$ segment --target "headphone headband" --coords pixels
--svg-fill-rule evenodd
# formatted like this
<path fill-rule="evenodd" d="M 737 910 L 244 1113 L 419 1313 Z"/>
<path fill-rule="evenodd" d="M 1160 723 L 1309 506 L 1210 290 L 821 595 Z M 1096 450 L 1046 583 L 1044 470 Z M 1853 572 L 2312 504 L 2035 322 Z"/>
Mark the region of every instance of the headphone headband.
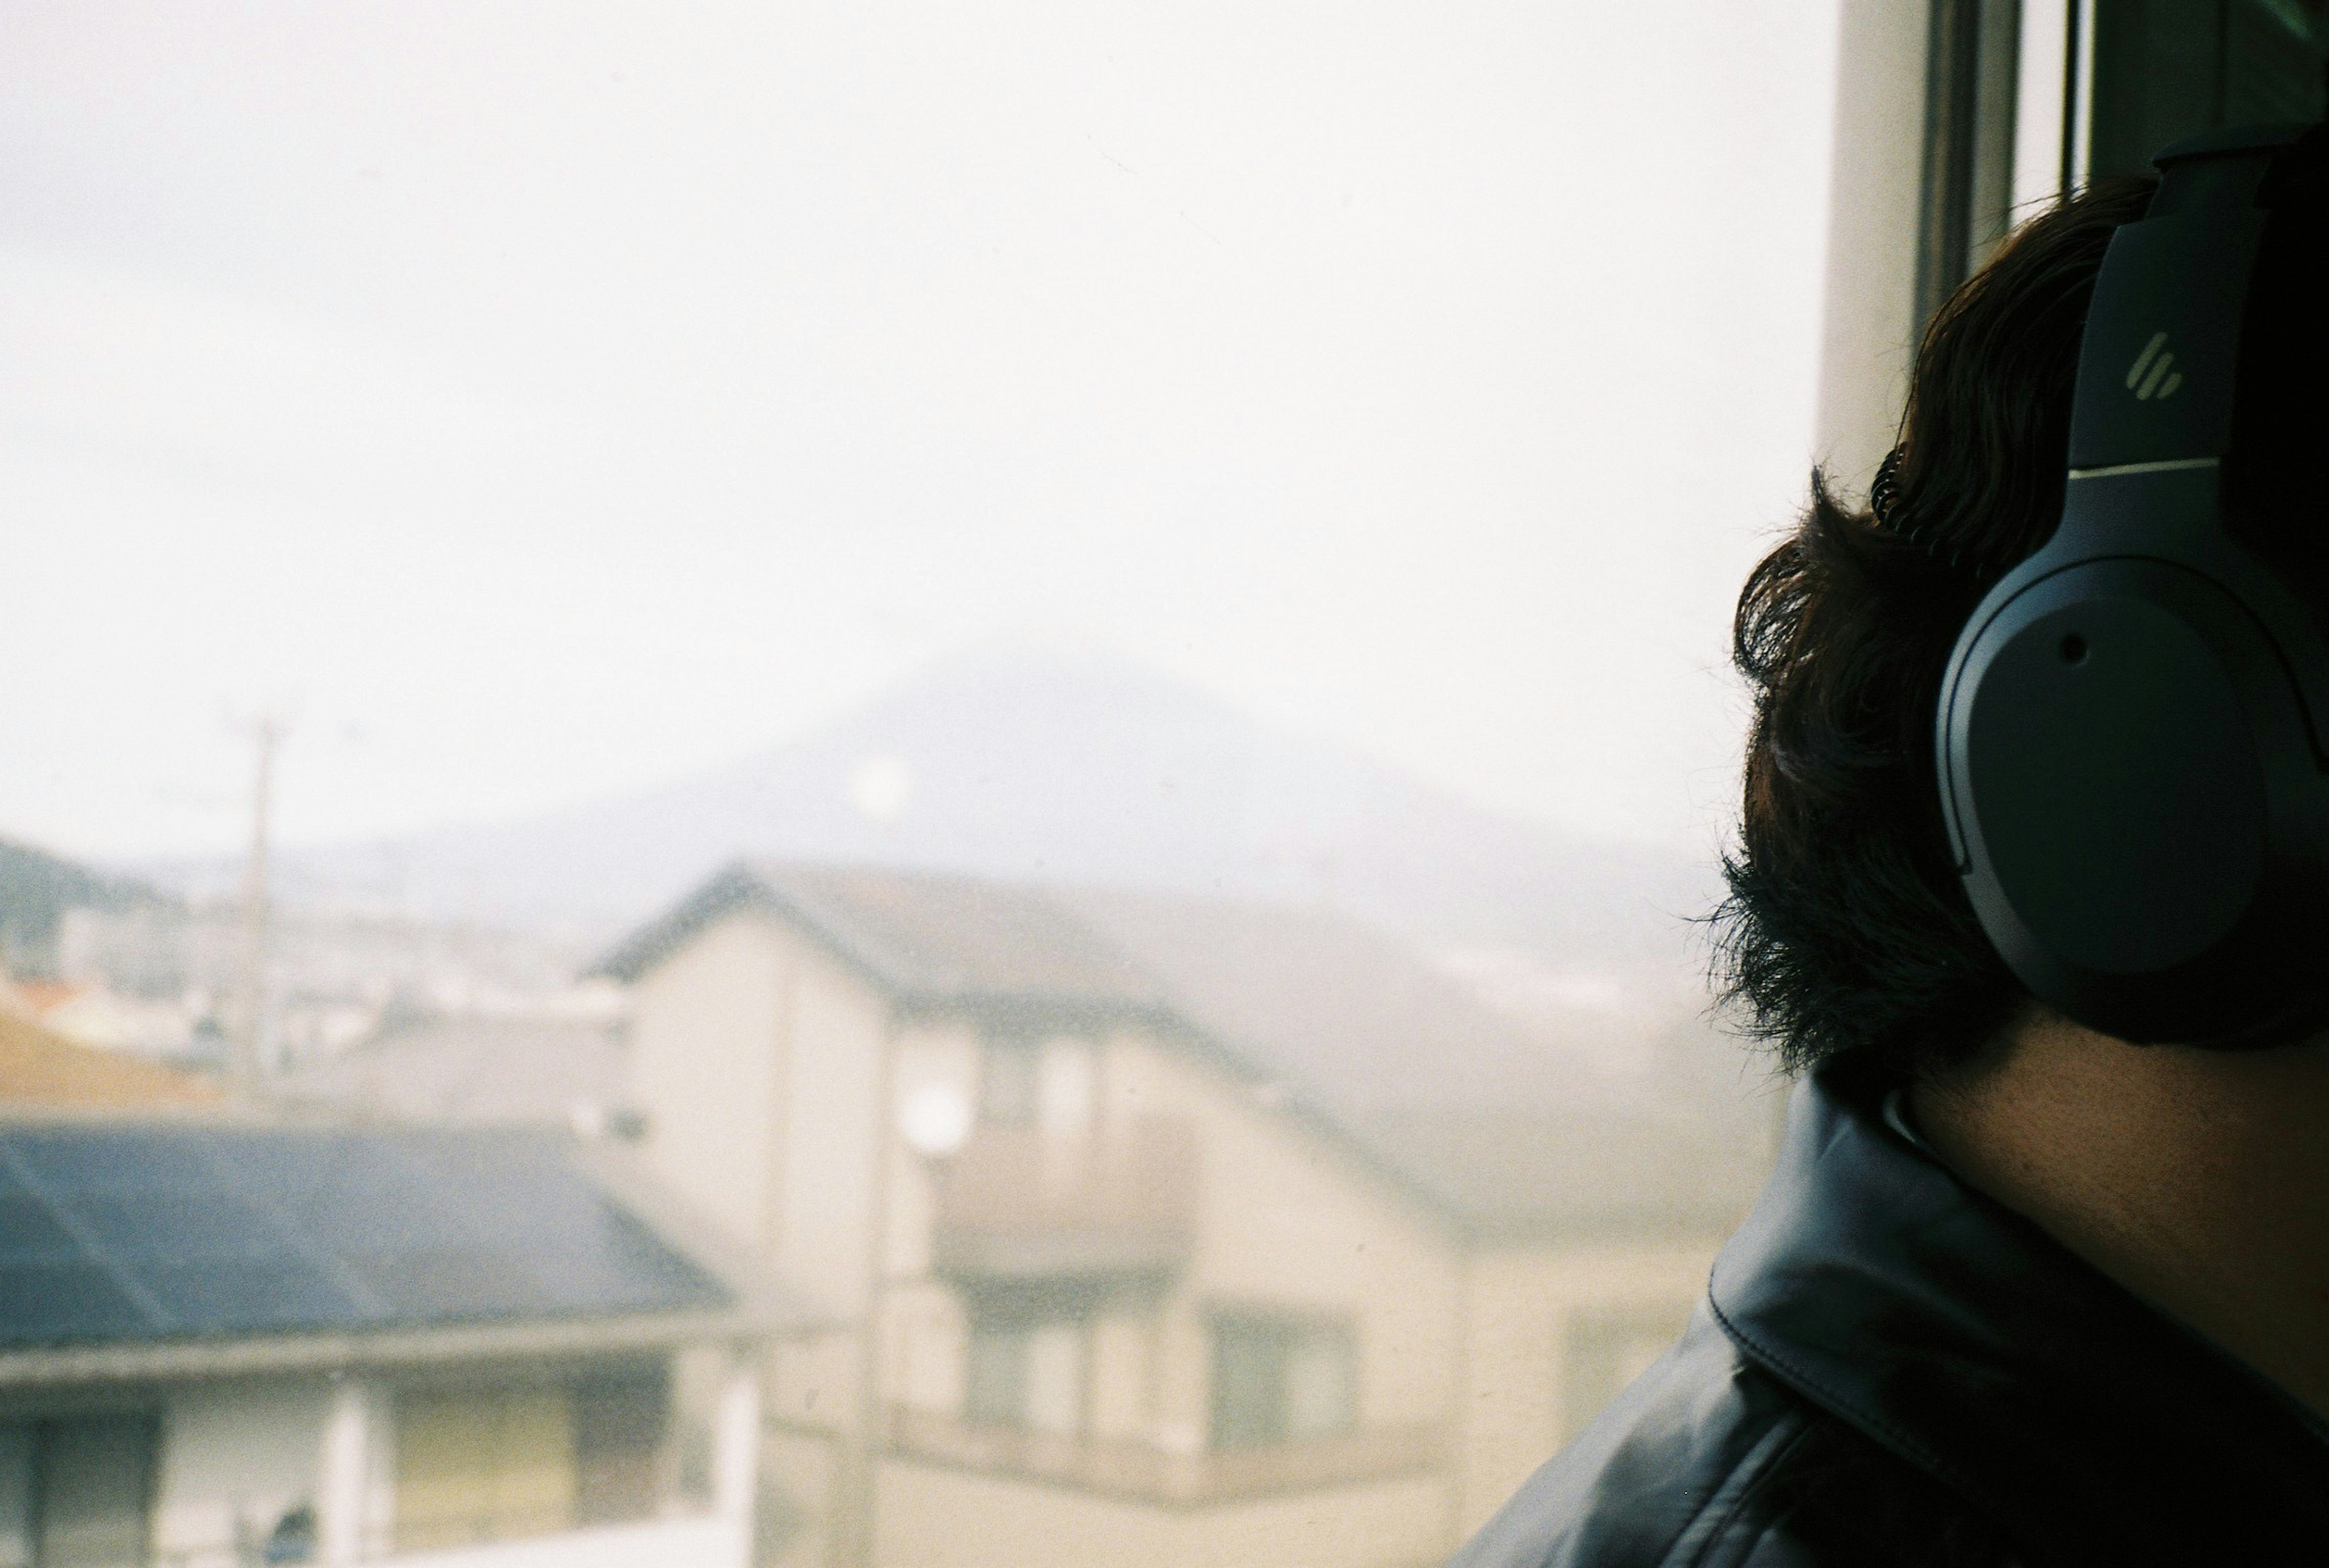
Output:
<path fill-rule="evenodd" d="M 2164 463 L 2194 465 L 2222 458 L 2230 447 L 2239 339 L 2247 296 L 2267 217 L 2256 200 L 2274 160 L 2305 128 L 2276 127 L 2226 134 L 2183 143 L 2159 155 L 2162 182 L 2144 221 L 2121 228 L 2112 239 L 2097 281 L 2082 339 L 2071 425 L 2070 467 L 2074 481 L 2095 473 Z"/>
<path fill-rule="evenodd" d="M 2228 526 L 2222 465 L 2230 452 L 2249 292 L 2277 192 L 2276 164 L 2308 129 L 2273 126 L 2200 137 L 2159 155 L 2162 181 L 2145 217 L 2114 234 L 2093 287 L 2075 384 L 2064 515 L 2051 540 L 1988 593 L 1959 636 L 1937 714 L 1936 753 L 1944 818 L 1970 901 L 1995 949 L 2032 992 L 2078 1021 L 2130 1040 L 2228 1046 L 2271 1043 L 2329 1014 L 2329 787 L 2315 739 L 2329 711 L 2329 606 L 2313 606 Z M 2325 519 L 2273 517 L 2266 528 L 2318 527 Z"/>

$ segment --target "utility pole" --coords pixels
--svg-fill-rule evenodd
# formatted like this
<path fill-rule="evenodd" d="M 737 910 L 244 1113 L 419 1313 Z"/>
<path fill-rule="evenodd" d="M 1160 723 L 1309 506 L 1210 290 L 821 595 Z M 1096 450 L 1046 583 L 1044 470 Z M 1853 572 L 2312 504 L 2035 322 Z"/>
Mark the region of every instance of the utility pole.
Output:
<path fill-rule="evenodd" d="M 269 1066 L 264 1060 L 265 983 L 269 915 L 269 849 L 272 779 L 277 749 L 288 728 L 279 716 L 264 715 L 250 727 L 256 750 L 250 840 L 240 897 L 241 937 L 231 1070 L 235 1093 L 245 1100 L 257 1100 Z"/>

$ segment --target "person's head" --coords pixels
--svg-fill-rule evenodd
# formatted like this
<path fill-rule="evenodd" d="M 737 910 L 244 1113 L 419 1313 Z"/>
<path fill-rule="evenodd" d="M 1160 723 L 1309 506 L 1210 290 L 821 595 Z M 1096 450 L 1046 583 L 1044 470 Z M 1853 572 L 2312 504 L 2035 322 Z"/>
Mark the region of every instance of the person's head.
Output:
<path fill-rule="evenodd" d="M 1736 613 L 1735 657 L 1755 696 L 1739 844 L 1720 921 L 1730 991 L 1791 1068 L 1848 1056 L 1912 1089 L 1909 1109 L 1927 1144 L 1960 1177 L 2329 1414 L 2329 1028 L 2249 1050 L 2132 1043 L 2077 1023 L 2032 999 L 1989 944 L 1952 860 L 1939 799 L 1933 731 L 1942 678 L 1967 618 L 1994 586 L 2051 538 L 2065 506 L 2073 384 L 2092 289 L 2114 230 L 2145 217 L 2154 182 L 2100 184 L 2032 220 L 1942 307 L 1919 346 L 1897 448 L 1879 480 L 1873 510 L 1846 506 L 1815 473 L 1807 514 L 1751 574 Z M 2329 305 L 2316 282 L 2329 232 L 2329 131 L 2270 176 L 2271 219 L 2251 274 L 2239 351 L 2234 426 L 2221 473 L 2226 532 L 2329 615 L 2329 485 L 2316 452 L 2329 417 Z"/>
<path fill-rule="evenodd" d="M 2028 1000 L 1980 928 L 1948 855 L 1935 776 L 1933 722 L 1943 671 L 1967 616 L 1990 587 L 2051 534 L 2063 507 L 2072 387 L 2087 305 L 2112 230 L 2142 216 L 2155 183 L 2133 180 L 2100 183 L 2031 221 L 1938 312 L 1916 355 L 1897 451 L 1878 487 L 1881 513 L 1845 504 L 1815 472 L 1809 508 L 1796 528 L 1755 568 L 1740 599 L 1733 654 L 1754 695 L 1739 849 L 1725 865 L 1731 894 L 1719 917 L 1726 981 L 1751 1027 L 1797 1069 L 1854 1051 L 1899 1077 L 1934 1074 L 1975 1057 Z"/>

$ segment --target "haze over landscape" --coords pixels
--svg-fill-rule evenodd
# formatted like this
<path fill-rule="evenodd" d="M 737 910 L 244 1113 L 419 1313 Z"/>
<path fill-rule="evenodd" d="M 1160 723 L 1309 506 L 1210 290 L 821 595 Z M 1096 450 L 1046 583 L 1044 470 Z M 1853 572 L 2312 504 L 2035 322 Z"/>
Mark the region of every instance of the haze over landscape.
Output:
<path fill-rule="evenodd" d="M 1770 1161 L 1787 1083 L 1729 1029 L 1706 985 L 1747 702 L 1727 663 L 1738 584 L 1804 498 L 1820 338 L 1837 7 L 1628 1 L 1083 0 L 0 0 L 0 512 L 10 527 L 0 826 L 0 1173 L 18 1223 L 0 1351 L 21 1409 L 0 1423 L 0 1559 L 592 1563 L 607 1568 L 1436 1563 L 1679 1334 Z"/>
<path fill-rule="evenodd" d="M 674 903 L 721 866 L 743 857 L 945 872 L 1071 888 L 1122 888 L 1322 909 L 1354 917 L 1429 954 L 1458 980 L 1599 1063 L 1621 1062 L 1704 1028 L 1702 916 L 1719 894 L 1711 844 L 1700 857 L 1579 839 L 1485 811 L 1328 743 L 1285 733 L 1166 680 L 1089 656 L 1000 651 L 948 664 L 793 742 L 666 788 L 503 822 L 289 850 L 277 863 L 278 896 L 295 906 L 377 910 L 442 923 L 534 932 L 586 956 Z M 157 885 L 205 900 L 231 899 L 241 872 L 239 859 L 148 862 L 136 869 Z"/>
<path fill-rule="evenodd" d="M 884 691 L 999 640 L 1099 650 L 1519 822 L 1701 858 L 1726 808 L 1739 707 L 1721 669 L 1725 606 L 1758 542 L 1796 504 L 1808 438 L 1828 110 L 1831 6 L 1080 7 L 1027 0 L 953 15 L 915 7 L 291 5 L 267 1 L 194 13 L 166 5 L 11 6 L 0 62 L 0 502 L 16 525 L 0 658 L 24 671 L 0 769 L 0 826 L 61 851 L 114 861 L 232 851 L 246 832 L 251 716 L 288 711 L 277 822 L 284 841 L 314 846 L 537 815 L 714 776 L 758 749 L 815 745 Z"/>
<path fill-rule="evenodd" d="M 1443 944 L 1521 944 L 1608 960 L 1654 945 L 1659 930 L 1701 912 L 1713 895 L 1709 859 L 1607 846 L 1498 816 L 1337 746 L 1262 724 L 1182 686 L 1117 662 L 1001 651 L 940 667 L 787 744 L 658 790 L 510 821 L 288 851 L 278 867 L 286 896 L 607 935 L 646 917 L 724 861 L 741 854 L 929 868 L 1024 881 L 1146 887 L 1341 906 Z M 223 894 L 239 870 L 234 859 L 153 867 L 180 886 Z"/>

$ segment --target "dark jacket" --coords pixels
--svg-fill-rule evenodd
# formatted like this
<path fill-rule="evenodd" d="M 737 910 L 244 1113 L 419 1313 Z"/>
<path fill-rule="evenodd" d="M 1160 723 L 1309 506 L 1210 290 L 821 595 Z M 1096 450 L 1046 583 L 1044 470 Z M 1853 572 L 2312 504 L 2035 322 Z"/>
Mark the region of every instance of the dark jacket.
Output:
<path fill-rule="evenodd" d="M 1966 1187 L 1882 1115 L 1874 1094 L 1831 1069 L 1798 1089 L 1778 1167 L 1759 1206 L 1717 1261 L 1707 1298 L 1682 1342 L 1530 1482 L 1455 1560 L 1456 1568 L 1776 1568 L 2006 1565 L 2329 1565 L 2329 1432 L 2276 1388 L 2076 1258 L 2030 1224 Z"/>

